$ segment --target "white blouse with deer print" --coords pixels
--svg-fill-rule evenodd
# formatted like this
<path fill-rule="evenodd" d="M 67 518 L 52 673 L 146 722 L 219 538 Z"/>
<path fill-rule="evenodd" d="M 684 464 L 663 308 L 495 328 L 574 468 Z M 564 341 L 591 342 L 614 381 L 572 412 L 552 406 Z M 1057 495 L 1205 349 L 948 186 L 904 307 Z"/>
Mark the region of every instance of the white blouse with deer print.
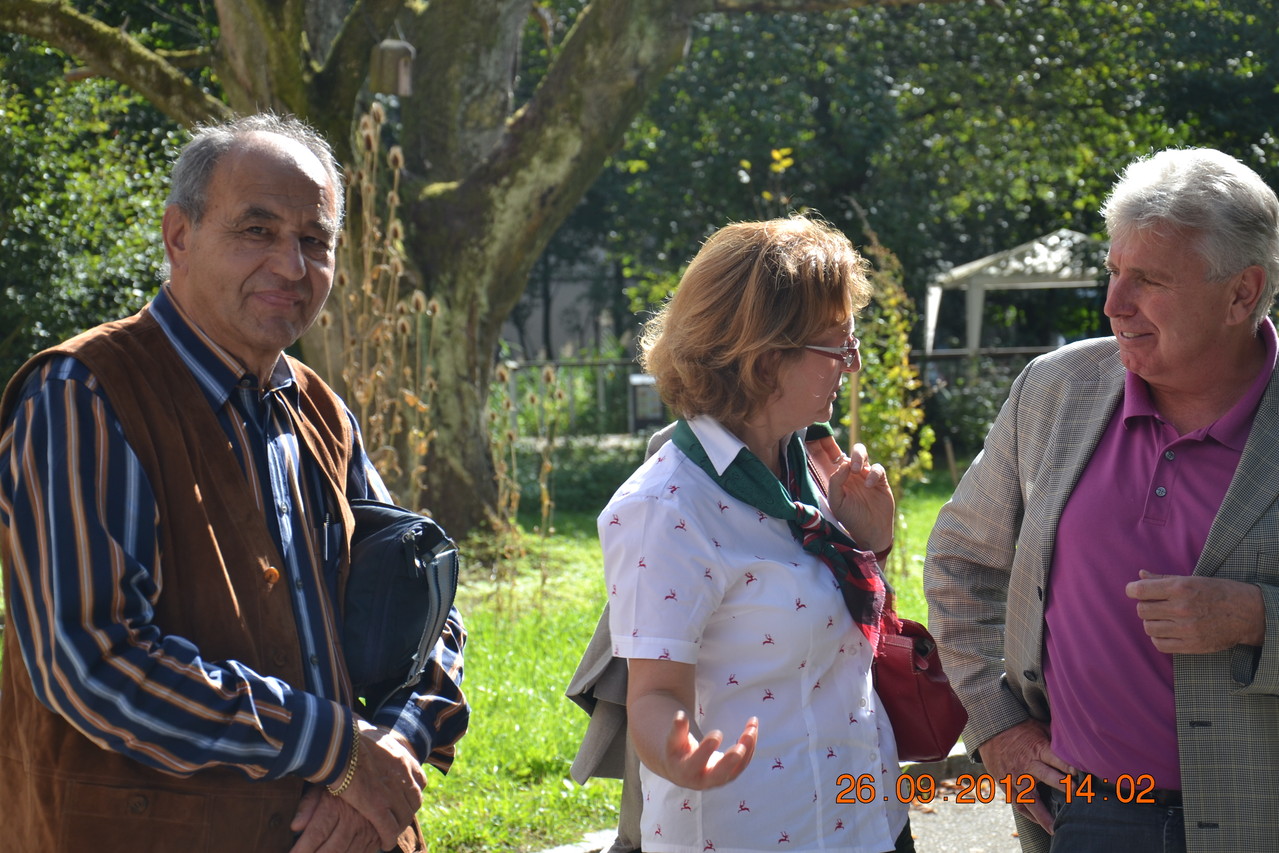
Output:
<path fill-rule="evenodd" d="M 679 787 L 641 767 L 643 849 L 652 853 L 743 853 L 747 851 L 812 850 L 881 853 L 891 851 L 907 817 L 895 789 L 899 768 L 891 727 L 880 710 L 870 676 L 872 650 L 848 613 L 829 568 L 817 557 L 803 550 L 786 523 L 729 496 L 669 441 L 622 485 L 597 520 L 604 556 L 614 654 L 622 658 L 664 659 L 696 665 L 696 722 L 704 732 L 720 728 L 731 744 L 751 715 L 760 719 L 756 754 L 742 775 L 726 786 L 701 792 Z M 744 444 L 713 419 L 702 416 L 689 424 L 721 474 Z"/>

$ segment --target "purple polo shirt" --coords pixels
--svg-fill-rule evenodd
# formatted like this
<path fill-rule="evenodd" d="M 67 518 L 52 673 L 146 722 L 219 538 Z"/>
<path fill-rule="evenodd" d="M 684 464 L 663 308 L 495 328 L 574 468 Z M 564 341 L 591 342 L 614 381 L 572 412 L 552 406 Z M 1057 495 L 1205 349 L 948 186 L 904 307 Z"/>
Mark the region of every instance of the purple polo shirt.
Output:
<path fill-rule="evenodd" d="M 1126 378 L 1123 398 L 1065 506 L 1058 528 L 1045 607 L 1044 674 L 1052 710 L 1052 749 L 1074 767 L 1113 781 L 1121 774 L 1152 774 L 1157 788 L 1181 789 L 1171 656 L 1155 650 L 1136 612 L 1136 601 L 1125 596 L 1125 584 L 1138 578 L 1139 569 L 1164 574 L 1191 575 L 1237 466 L 1259 404 L 1276 364 L 1276 331 L 1267 318 L 1258 331 L 1267 351 L 1264 366 L 1244 396 L 1224 415 L 1209 426 L 1181 436 L 1157 414 L 1146 382 L 1130 372 Z"/>

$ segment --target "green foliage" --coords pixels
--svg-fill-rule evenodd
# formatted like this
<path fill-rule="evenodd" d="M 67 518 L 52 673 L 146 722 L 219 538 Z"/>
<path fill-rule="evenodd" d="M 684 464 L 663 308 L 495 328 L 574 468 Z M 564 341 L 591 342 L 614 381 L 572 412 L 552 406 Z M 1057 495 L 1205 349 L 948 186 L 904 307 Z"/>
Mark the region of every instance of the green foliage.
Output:
<path fill-rule="evenodd" d="M 710 15 L 698 20 L 685 64 L 667 78 L 645 114 L 633 124 L 624 147 L 590 192 L 608 212 L 608 242 L 625 258 L 627 271 L 637 281 L 632 293 L 634 304 L 656 304 L 664 294 L 662 284 L 673 284 L 668 271 L 683 266 L 710 232 L 731 221 L 770 218 L 803 207 L 815 208 L 838 226 L 849 224 L 826 201 L 837 192 L 835 175 L 845 162 L 865 163 L 868 140 L 860 134 L 842 133 L 825 122 L 833 89 L 851 96 L 843 101 L 859 113 L 877 98 L 872 72 L 846 63 L 836 69 L 827 59 L 828 50 L 844 51 L 847 41 L 826 27 L 836 19 L 821 15 Z M 828 195 L 817 187 L 832 187 Z"/>
<path fill-rule="evenodd" d="M 1173 0 L 1156 4 L 1089 0 L 1021 0 L 872 8 L 808 15 L 710 15 L 698 22 L 685 64 L 669 77 L 589 196 L 605 213 L 597 230 L 634 277 L 632 295 L 637 306 L 655 304 L 667 292 L 668 272 L 688 259 L 706 234 L 729 221 L 776 215 L 777 207 L 814 209 L 850 234 L 860 232 L 859 204 L 881 239 L 901 260 L 906 288 L 916 299 L 933 271 L 1004 249 L 1065 225 L 1090 234 L 1102 229 L 1097 209 L 1117 170 L 1146 150 L 1180 144 L 1216 145 L 1242 158 L 1274 183 L 1279 174 L 1279 69 L 1270 47 L 1279 31 L 1279 2 L 1265 0 L 1226 4 Z M 1019 304 L 1018 331 L 1034 342 L 1098 332 L 1096 313 L 1025 309 Z"/>
<path fill-rule="evenodd" d="M 548 484 L 554 504 L 558 512 L 598 514 L 616 490 L 644 460 L 647 436 L 608 435 L 604 436 L 566 437 L 555 443 L 553 451 L 553 465 Z M 525 505 L 536 505 L 539 488 L 538 475 L 542 461 L 542 443 L 535 439 L 521 439 L 517 445 L 519 481 Z"/>
<path fill-rule="evenodd" d="M 562 436 L 614 434 L 628 432 L 628 377 L 632 370 L 632 361 L 617 348 L 611 353 L 584 352 L 580 357 L 551 364 L 546 362 L 523 363 L 508 361 L 502 379 L 505 389 L 493 389 L 490 395 L 495 405 L 505 406 L 506 397 L 513 401 L 514 422 L 520 435 L 529 436 L 551 433 Z"/>
<path fill-rule="evenodd" d="M 1025 359 L 994 359 L 982 357 L 974 364 L 958 364 L 952 377 L 938 379 L 932 386 L 925 402 L 926 418 L 940 438 L 949 440 L 955 454 L 961 458 L 969 458 L 981 450 L 986 436 L 1007 396 L 1013 381 L 1026 363 Z"/>
<path fill-rule="evenodd" d="M 1160 0 L 975 0 L 954 4 L 876 4 L 825 14 L 701 14 L 710 4 L 672 4 L 696 20 L 683 68 L 666 77 L 600 179 L 553 239 L 543 232 L 561 215 L 553 191 L 538 197 L 551 206 L 525 218 L 539 260 L 529 301 L 551 306 L 567 263 L 589 287 L 590 316 L 609 315 L 619 331 L 629 324 L 624 286 L 634 284 L 637 304 L 652 304 L 707 233 L 727 222 L 810 208 L 853 234 L 860 203 L 884 243 L 901 259 L 907 292 L 917 297 L 930 273 L 1067 225 L 1089 233 L 1098 231 L 1097 204 L 1118 168 L 1149 148 L 1178 144 L 1212 144 L 1242 157 L 1273 181 L 1279 166 L 1279 67 L 1271 47 L 1279 30 L 1279 0 Z M 127 122 L 100 80 L 68 85 L 66 57 L 8 38 L 0 50 L 5 158 L 0 165 L 0 358 L 9 364 L 68 328 L 132 310 L 156 282 L 144 278 L 159 254 L 154 235 L 134 230 L 155 221 L 137 202 L 150 196 L 154 159 L 114 149 L 114 140 L 155 152 L 167 146 L 161 121 Z M 406 243 L 425 282 L 459 282 L 457 294 L 480 335 L 452 334 L 444 346 L 452 361 L 438 376 L 462 415 L 439 424 L 455 448 L 482 431 L 481 414 L 457 384 L 487 376 L 487 360 L 465 355 L 475 341 L 488 351 L 516 281 L 479 278 L 441 247 L 465 244 L 439 236 L 451 228 L 485 246 L 487 234 L 462 223 L 488 188 L 486 173 L 521 144 L 506 132 L 547 115 L 570 118 L 601 98 L 584 82 L 549 75 L 575 21 L 608 6 L 577 0 L 482 4 L 494 21 L 527 23 L 519 55 L 496 56 L 500 85 L 476 101 L 451 97 L 409 136 L 476 153 L 464 164 L 443 151 L 413 150 L 407 158 L 415 177 L 445 181 L 466 200 L 453 208 L 440 184 L 420 201 L 443 210 Z M 311 85 L 285 74 L 239 74 L 263 55 L 237 39 L 248 27 L 216 30 L 221 3 L 96 0 L 74 5 L 164 56 L 211 93 L 234 78 L 237 103 L 289 103 L 329 130 L 343 148 L 353 97 L 309 100 L 329 78 L 322 74 Z M 1017 300 L 1005 329 L 1042 342 L 1050 332 L 1092 331 L 1093 313 L 1038 311 Z M 630 117 L 623 111 L 600 124 L 605 137 L 550 180 L 574 194 L 592 177 L 593 153 L 612 149 L 611 131 Z M 319 59 L 328 40 L 320 3 L 306 4 L 310 31 L 270 55 Z M 465 460 L 476 500 L 453 502 L 470 524 L 482 503 L 489 507 L 487 455 L 474 452 Z M 429 22 L 432 35 L 446 32 L 449 16 L 422 2 L 402 6 L 401 24 Z M 508 72 L 515 108 L 526 104 L 540 82 L 551 81 L 520 119 L 504 124 Z M 658 78 L 640 65 L 631 78 L 644 88 Z M 203 61 L 225 48 L 219 79 Z M 418 106 L 430 113 L 429 86 L 418 86 Z M 463 138 L 483 125 L 494 134 L 484 142 Z M 51 37 L 68 46 L 84 44 L 64 31 Z M 499 256 L 511 237 L 488 243 Z M 560 136 L 548 148 L 570 151 Z"/>
<path fill-rule="evenodd" d="M 644 439 L 626 435 L 626 423 L 629 363 L 620 359 L 582 360 L 568 365 L 524 364 L 506 359 L 497 365 L 489 392 L 488 426 L 494 454 L 499 518 L 493 520 L 491 536 L 483 545 L 499 565 L 495 577 L 508 578 L 507 560 L 523 553 L 530 543 L 524 542 L 515 520 L 520 516 L 543 539 L 555 529 L 557 511 L 596 513 L 643 458 Z"/>
<path fill-rule="evenodd" d="M 955 485 L 946 476 L 935 476 L 930 479 L 907 482 L 898 496 L 899 524 L 894 554 L 897 559 L 891 580 L 894 590 L 898 612 L 906 617 L 927 625 L 927 603 L 923 595 L 922 574 L 927 541 L 942 506 L 951 496 Z"/>
<path fill-rule="evenodd" d="M 900 496 L 904 483 L 920 479 L 932 466 L 931 448 L 934 440 L 933 428 L 924 424 L 924 410 L 919 391 L 921 384 L 917 369 L 910 361 L 910 334 L 915 314 L 913 304 L 903 287 L 901 267 L 896 257 L 879 243 L 875 235 L 867 229 L 868 242 L 862 251 L 872 263 L 871 280 L 874 287 L 874 299 L 861 316 L 857 332 L 862 342 L 863 369 L 857 376 L 858 399 L 856 433 L 857 439 L 866 445 L 871 460 L 884 465 L 894 494 Z M 897 571 L 905 565 L 904 555 L 894 552 L 889 564 Z M 897 521 L 897 534 L 903 532 L 900 512 Z"/>
<path fill-rule="evenodd" d="M 133 314 L 161 284 L 157 274 L 163 255 L 159 229 L 167 187 L 166 162 L 175 150 L 177 129 L 143 101 L 109 80 L 91 79 L 69 84 L 64 78 L 70 63 L 61 54 L 17 37 L 0 35 L 0 190 L 0 375 L 6 376 L 34 352 L 100 321 Z"/>

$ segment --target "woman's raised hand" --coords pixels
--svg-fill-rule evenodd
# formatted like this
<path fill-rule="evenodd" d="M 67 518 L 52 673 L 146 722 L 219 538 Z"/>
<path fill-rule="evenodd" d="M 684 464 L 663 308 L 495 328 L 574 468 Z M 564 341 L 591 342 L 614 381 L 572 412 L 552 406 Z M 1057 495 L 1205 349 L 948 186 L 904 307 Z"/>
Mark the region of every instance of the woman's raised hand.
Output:
<path fill-rule="evenodd" d="M 895 501 L 882 464 L 870 464 L 865 446 L 859 443 L 854 446 L 852 456 L 844 457 L 830 477 L 829 496 L 832 511 L 847 531 L 863 548 L 879 553 L 893 544 Z"/>

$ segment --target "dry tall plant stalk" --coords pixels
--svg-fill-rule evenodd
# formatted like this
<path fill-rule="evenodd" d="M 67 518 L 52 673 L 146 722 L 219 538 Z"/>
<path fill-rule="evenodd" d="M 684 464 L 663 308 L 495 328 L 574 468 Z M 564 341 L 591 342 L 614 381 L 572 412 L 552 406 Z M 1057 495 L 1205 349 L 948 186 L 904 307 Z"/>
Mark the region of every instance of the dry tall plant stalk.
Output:
<path fill-rule="evenodd" d="M 348 402 L 358 419 L 369 454 L 395 500 L 408 507 L 417 503 L 424 487 L 424 458 L 437 434 L 432 424 L 432 409 L 438 388 L 433 365 L 435 333 L 441 308 L 438 300 L 428 299 L 421 288 L 412 288 L 402 246 L 404 227 L 398 216 L 400 175 L 405 159 L 398 145 L 388 149 L 383 163 L 381 131 L 386 119 L 382 106 L 376 103 L 359 121 L 355 167 L 346 173 L 347 209 L 350 213 L 338 245 L 334 289 L 319 322 L 328 376 L 341 376 Z"/>
<path fill-rule="evenodd" d="M 504 363 L 499 363 L 495 370 L 488 417 L 497 491 L 496 516 L 490 520 L 494 535 L 486 539 L 492 568 L 490 575 L 492 580 L 513 580 L 514 560 L 525 555 L 524 545 L 516 522 L 521 496 L 517 473 L 517 453 L 518 419 L 516 415 L 517 406 L 511 392 L 513 377 L 510 367 Z"/>

